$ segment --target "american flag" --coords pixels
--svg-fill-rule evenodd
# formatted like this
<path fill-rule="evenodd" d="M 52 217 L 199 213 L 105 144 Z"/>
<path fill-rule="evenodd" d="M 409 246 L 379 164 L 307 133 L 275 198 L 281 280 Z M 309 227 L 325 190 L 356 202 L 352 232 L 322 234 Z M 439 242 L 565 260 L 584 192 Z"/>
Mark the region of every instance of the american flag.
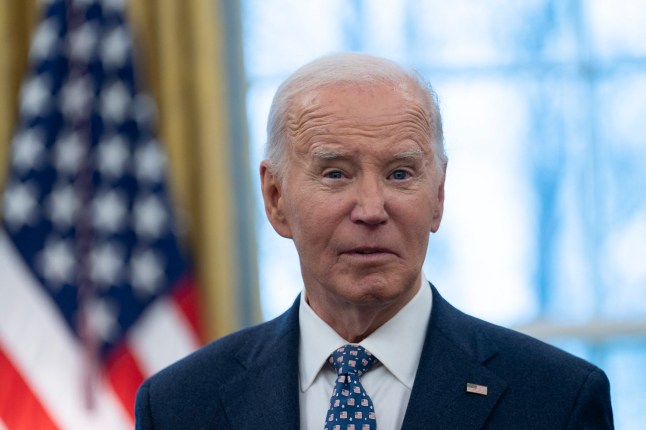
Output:
<path fill-rule="evenodd" d="M 42 18 L 33 35 L 29 56 L 29 69 L 20 93 L 19 119 L 12 142 L 11 163 L 5 185 L 0 234 L 0 429 L 132 429 L 135 392 L 144 378 L 199 347 L 195 291 L 187 262 L 179 245 L 165 178 L 165 156 L 154 136 L 154 105 L 149 97 L 136 89 L 132 57 L 132 38 L 124 18 L 124 0 L 44 0 Z"/>

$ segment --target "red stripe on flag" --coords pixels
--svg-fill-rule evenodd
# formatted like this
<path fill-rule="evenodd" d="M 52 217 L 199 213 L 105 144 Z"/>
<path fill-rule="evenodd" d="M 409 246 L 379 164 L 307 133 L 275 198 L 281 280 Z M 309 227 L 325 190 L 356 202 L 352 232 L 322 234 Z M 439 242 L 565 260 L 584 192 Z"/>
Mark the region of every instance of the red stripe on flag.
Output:
<path fill-rule="evenodd" d="M 108 378 L 123 406 L 134 420 L 134 411 L 136 394 L 139 387 L 144 380 L 144 375 L 130 351 L 122 343 L 110 356 L 106 364 Z"/>
<path fill-rule="evenodd" d="M 20 373 L 0 348 L 0 374 L 3 378 L 0 382 L 0 417 L 9 430 L 30 430 L 34 429 L 45 430 L 56 430 L 58 428 Z"/>
<path fill-rule="evenodd" d="M 175 301 L 189 323 L 199 342 L 203 344 L 204 342 L 204 338 L 199 319 L 198 310 L 198 298 L 197 289 L 193 278 L 187 275 L 180 279 L 174 287 L 173 294 Z"/>

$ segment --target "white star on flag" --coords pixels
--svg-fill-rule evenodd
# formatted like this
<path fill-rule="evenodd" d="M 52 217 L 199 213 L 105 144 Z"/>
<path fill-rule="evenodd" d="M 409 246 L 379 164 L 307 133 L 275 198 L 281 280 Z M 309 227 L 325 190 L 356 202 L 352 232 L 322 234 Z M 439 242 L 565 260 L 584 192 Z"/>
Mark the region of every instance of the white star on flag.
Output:
<path fill-rule="evenodd" d="M 69 131 L 64 131 L 56 142 L 54 150 L 54 166 L 59 172 L 69 175 L 76 174 L 80 168 L 86 153 L 86 150 L 82 142 L 78 133 Z"/>
<path fill-rule="evenodd" d="M 36 220 L 38 212 L 37 201 L 37 188 L 31 183 L 14 183 L 9 185 L 5 192 L 4 201 L 4 219 L 8 226 L 15 230 L 26 224 L 32 225 Z"/>
<path fill-rule="evenodd" d="M 102 56 L 106 64 L 111 67 L 121 67 L 125 62 L 129 52 L 130 42 L 127 33 L 123 28 L 119 26 L 111 30 L 103 40 L 102 47 Z"/>
<path fill-rule="evenodd" d="M 57 287 L 66 283 L 70 283 L 74 281 L 73 277 L 75 273 L 76 263 L 74 255 L 75 253 L 69 240 L 61 240 L 54 238 L 47 241 L 43 250 L 39 255 L 38 259 L 40 264 L 42 275 L 52 286 Z"/>
<path fill-rule="evenodd" d="M 96 333 L 101 340 L 108 341 L 114 338 L 119 332 L 119 327 L 117 323 L 117 306 L 108 300 L 94 300 L 89 303 L 86 315 L 88 319 L 89 326 L 93 333 Z"/>
<path fill-rule="evenodd" d="M 35 59 L 46 58 L 55 55 L 58 48 L 59 42 L 57 35 L 60 28 L 60 23 L 58 19 L 54 18 L 50 18 L 43 21 L 39 24 L 33 37 L 30 49 L 30 58 Z"/>
<path fill-rule="evenodd" d="M 77 220 L 77 215 L 80 208 L 80 203 L 77 191 L 72 184 L 64 183 L 59 183 L 54 188 L 47 201 L 46 207 L 48 211 L 49 218 L 56 227 L 62 230 L 65 230 L 73 226 Z"/>
<path fill-rule="evenodd" d="M 123 275 L 124 253 L 120 246 L 114 243 L 109 242 L 105 242 L 92 249 L 90 257 L 91 279 L 102 287 L 115 286 Z"/>
<path fill-rule="evenodd" d="M 136 200 L 133 211 L 134 219 L 134 227 L 136 232 L 146 237 L 156 238 L 160 236 L 166 226 L 166 210 L 157 195 L 152 194 L 145 197 L 139 198 Z"/>
<path fill-rule="evenodd" d="M 61 104 L 61 108 L 62 112 L 75 120 L 82 118 L 88 115 L 91 98 L 93 95 L 92 83 L 89 77 L 85 76 L 67 82 L 62 89 Z"/>
<path fill-rule="evenodd" d="M 24 173 L 31 169 L 41 166 L 43 161 L 44 151 L 44 132 L 39 128 L 29 128 L 31 129 L 24 130 L 14 137 L 13 145 L 15 146 L 16 150 L 14 151 L 13 158 L 14 166 L 19 169 Z"/>
<path fill-rule="evenodd" d="M 85 23 L 70 34 L 70 55 L 74 58 L 81 61 L 88 61 L 90 58 L 95 48 L 98 41 L 97 29 L 95 23 Z"/>
<path fill-rule="evenodd" d="M 113 123 L 118 123 L 124 120 L 127 114 L 129 115 L 132 99 L 126 87 L 119 81 L 115 81 L 102 91 L 101 102 L 101 109 L 104 119 L 108 120 Z"/>
<path fill-rule="evenodd" d="M 94 226 L 99 230 L 106 233 L 113 233 L 120 229 L 123 225 L 127 211 L 127 201 L 125 196 L 120 191 L 113 190 L 100 192 L 92 204 Z"/>
<path fill-rule="evenodd" d="M 140 180 L 155 183 L 160 181 L 165 167 L 165 158 L 160 149 L 158 142 L 152 140 L 136 150 L 135 157 L 135 166 L 137 178 Z"/>
<path fill-rule="evenodd" d="M 135 292 L 146 297 L 157 293 L 163 279 L 163 263 L 160 258 L 152 251 L 143 251 L 135 254 L 131 260 L 131 283 Z"/>
<path fill-rule="evenodd" d="M 130 158 L 130 153 L 122 136 L 118 134 L 114 134 L 105 137 L 99 144 L 97 151 L 97 168 L 103 174 L 114 178 L 123 174 Z"/>
<path fill-rule="evenodd" d="M 50 85 L 47 78 L 43 76 L 37 75 L 30 78 L 22 88 L 21 93 L 21 112 L 23 115 L 36 116 L 44 112 L 44 110 L 49 106 L 50 96 Z"/>

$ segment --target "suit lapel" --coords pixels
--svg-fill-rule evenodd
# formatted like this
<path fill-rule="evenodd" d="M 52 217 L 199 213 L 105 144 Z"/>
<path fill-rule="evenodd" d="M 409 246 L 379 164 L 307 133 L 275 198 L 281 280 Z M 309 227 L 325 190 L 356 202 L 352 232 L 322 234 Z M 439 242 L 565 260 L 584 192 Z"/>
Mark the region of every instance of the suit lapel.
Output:
<path fill-rule="evenodd" d="M 433 306 L 425 343 L 402 429 L 404 430 L 457 428 L 464 429 L 480 429 L 508 384 L 482 364 L 497 353 L 493 346 L 471 328 L 463 327 L 465 317 L 442 298 L 433 287 Z M 487 395 L 467 392 L 467 382 L 487 387 Z"/>
<path fill-rule="evenodd" d="M 243 369 L 232 376 L 230 381 L 220 389 L 221 398 L 233 428 L 240 429 L 276 428 L 287 429 L 298 429 L 300 424 L 299 414 L 298 353 L 299 332 L 298 323 L 298 298 L 293 306 L 282 316 L 275 331 L 266 338 L 253 340 L 242 348 L 238 357 Z"/>
<path fill-rule="evenodd" d="M 459 428 L 467 430 L 481 428 L 507 386 L 506 382 L 485 367 L 484 363 L 498 353 L 485 336 L 474 331 L 464 315 L 445 301 L 433 286 L 433 307 L 423 351 L 403 424 L 402 430 Z M 276 328 L 263 339 L 253 339 L 240 350 L 238 357 L 241 367 L 239 371 L 232 373 L 230 381 L 220 388 L 220 395 L 232 427 L 238 429 L 274 428 L 299 429 L 298 344 L 299 340 L 298 313 L 299 297 L 294 304 L 277 322 Z M 487 395 L 466 392 L 467 382 L 487 387 Z"/>

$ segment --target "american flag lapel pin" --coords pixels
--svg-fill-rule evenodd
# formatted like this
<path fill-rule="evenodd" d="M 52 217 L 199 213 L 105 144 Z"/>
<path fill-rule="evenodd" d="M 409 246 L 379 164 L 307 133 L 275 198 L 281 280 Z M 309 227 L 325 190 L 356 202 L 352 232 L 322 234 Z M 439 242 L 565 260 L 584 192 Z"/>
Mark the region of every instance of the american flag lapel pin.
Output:
<path fill-rule="evenodd" d="M 480 385 L 472 383 L 467 383 L 466 386 L 466 390 L 468 393 L 472 393 L 486 396 L 488 392 L 488 387 L 483 385 Z"/>

